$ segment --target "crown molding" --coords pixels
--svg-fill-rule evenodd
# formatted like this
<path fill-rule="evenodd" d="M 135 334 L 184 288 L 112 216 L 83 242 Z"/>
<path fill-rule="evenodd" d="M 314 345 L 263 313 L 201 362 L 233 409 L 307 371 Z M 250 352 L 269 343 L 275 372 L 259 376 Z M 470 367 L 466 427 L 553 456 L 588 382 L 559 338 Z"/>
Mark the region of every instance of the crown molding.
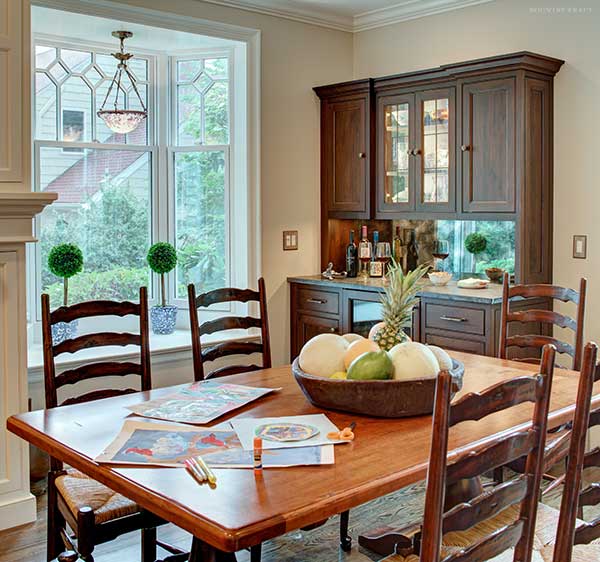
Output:
<path fill-rule="evenodd" d="M 324 13 L 318 10 L 282 7 L 281 2 L 274 0 L 201 0 L 208 3 L 234 8 L 291 20 L 347 32 L 360 32 L 410 20 L 490 2 L 495 0 L 404 0 L 392 6 L 375 10 L 366 11 L 353 17 L 340 15 Z"/>
<path fill-rule="evenodd" d="M 286 19 L 341 31 L 354 32 L 354 24 L 353 17 L 334 14 L 326 14 L 317 10 L 282 7 L 281 3 L 276 0 L 258 0 L 254 1 L 242 0 L 201 0 L 204 2 L 243 10 Z"/>
<path fill-rule="evenodd" d="M 490 2 L 495 0 L 406 0 L 396 5 L 376 10 L 368 11 L 364 13 L 356 15 L 354 18 L 353 32 L 359 32 L 364 31 L 402 22 L 438 14 L 450 11 L 473 6 Z"/>

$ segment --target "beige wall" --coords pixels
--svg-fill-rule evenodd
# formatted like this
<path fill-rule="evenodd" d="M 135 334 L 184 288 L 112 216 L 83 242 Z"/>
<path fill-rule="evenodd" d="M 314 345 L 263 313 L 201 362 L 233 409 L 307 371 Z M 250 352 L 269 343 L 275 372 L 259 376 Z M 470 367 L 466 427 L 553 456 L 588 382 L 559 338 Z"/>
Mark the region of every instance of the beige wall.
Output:
<path fill-rule="evenodd" d="M 269 296 L 269 313 L 274 365 L 289 362 L 289 294 L 286 276 L 315 273 L 319 260 L 319 104 L 312 91 L 312 86 L 352 79 L 352 34 L 191 0 L 123 0 L 124 3 L 258 29 L 262 31 L 262 159 L 262 271 Z M 282 233 L 284 229 L 299 230 L 299 251 L 282 252 Z"/>
<path fill-rule="evenodd" d="M 595 245 L 600 243 L 600 174 L 598 170 L 600 155 L 600 105 L 598 98 L 600 91 L 600 0 L 567 1 L 561 0 L 496 0 L 489 3 L 356 34 L 354 41 L 354 74 L 356 78 L 397 73 L 436 66 L 441 64 L 522 50 L 528 50 L 566 60 L 555 80 L 555 101 L 554 186 L 555 190 L 554 279 L 557 283 L 575 287 L 581 275 L 588 277 L 589 284 L 586 338 L 600 339 L 600 253 Z M 588 234 L 588 260 L 579 260 L 571 258 L 573 234 Z M 574 5 L 592 10 L 582 14 L 552 13 L 548 10 Z M 546 10 L 536 14 L 537 9 Z"/>

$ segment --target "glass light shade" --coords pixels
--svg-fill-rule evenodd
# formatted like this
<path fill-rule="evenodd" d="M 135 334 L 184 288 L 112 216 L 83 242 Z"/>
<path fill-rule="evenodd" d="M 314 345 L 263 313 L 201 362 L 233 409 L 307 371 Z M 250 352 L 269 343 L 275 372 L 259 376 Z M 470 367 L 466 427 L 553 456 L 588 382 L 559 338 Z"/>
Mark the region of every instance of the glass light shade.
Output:
<path fill-rule="evenodd" d="M 130 133 L 136 129 L 143 121 L 147 116 L 147 112 L 138 110 L 100 110 L 97 114 L 106 124 L 109 129 L 115 133 L 124 134 Z"/>

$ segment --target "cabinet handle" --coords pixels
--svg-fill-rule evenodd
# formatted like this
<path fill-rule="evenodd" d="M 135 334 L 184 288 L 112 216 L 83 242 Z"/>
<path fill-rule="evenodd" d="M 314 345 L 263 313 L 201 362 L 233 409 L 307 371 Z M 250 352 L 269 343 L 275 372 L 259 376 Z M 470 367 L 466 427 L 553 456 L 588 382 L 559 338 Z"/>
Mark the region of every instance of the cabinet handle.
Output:
<path fill-rule="evenodd" d="M 443 315 L 439 317 L 442 320 L 454 322 L 467 322 L 467 319 L 465 318 L 458 317 L 454 317 Z"/>
<path fill-rule="evenodd" d="M 471 150 L 471 146 L 469 145 L 462 145 L 461 147 L 461 151 L 463 152 L 467 152 Z"/>
<path fill-rule="evenodd" d="M 366 153 L 364 152 L 359 152 L 358 156 L 360 160 L 361 159 L 365 159 L 366 157 Z"/>
<path fill-rule="evenodd" d="M 327 303 L 327 300 L 323 300 L 311 298 L 309 298 L 305 301 L 308 303 L 319 304 L 323 304 Z"/>

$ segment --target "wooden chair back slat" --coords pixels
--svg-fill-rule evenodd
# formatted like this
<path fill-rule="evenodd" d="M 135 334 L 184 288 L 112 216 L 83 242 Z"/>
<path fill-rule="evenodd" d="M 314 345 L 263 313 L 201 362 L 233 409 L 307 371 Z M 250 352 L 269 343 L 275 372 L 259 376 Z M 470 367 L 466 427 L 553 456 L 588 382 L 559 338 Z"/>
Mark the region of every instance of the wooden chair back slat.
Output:
<path fill-rule="evenodd" d="M 586 447 L 586 441 L 589 423 L 595 371 L 598 348 L 596 344 L 588 343 L 584 348 L 582 367 L 579 380 L 576 408 L 571 435 L 571 445 L 569 451 L 566 477 L 564 481 L 564 489 L 561 504 L 556 540 L 553 557 L 553 562 L 570 562 L 572 558 L 572 552 L 575 539 L 575 534 L 578 506 L 581 501 L 580 495 L 582 476 Z"/>
<path fill-rule="evenodd" d="M 126 389 L 105 389 L 89 392 L 76 397 L 69 398 L 62 402 L 60 406 L 85 403 L 90 401 L 126 395 L 139 392 L 140 391 L 132 388 L 128 388 Z"/>
<path fill-rule="evenodd" d="M 512 524 L 506 526 L 491 534 L 486 538 L 472 546 L 463 549 L 461 552 L 453 554 L 444 558 L 442 562 L 481 562 L 486 560 L 490 560 L 501 554 L 508 549 L 517 546 L 525 531 L 527 525 L 521 518 Z M 516 561 L 525 559 L 515 558 Z"/>
<path fill-rule="evenodd" d="M 581 278 L 578 292 L 573 289 L 552 285 L 541 284 L 521 285 L 510 286 L 508 272 L 503 278 L 503 296 L 501 310 L 500 337 L 498 354 L 500 358 L 508 358 L 508 348 L 513 347 L 541 350 L 544 345 L 553 344 L 559 353 L 566 354 L 572 358 L 572 367 L 575 371 L 580 369 L 583 343 L 583 330 L 585 311 L 587 283 L 586 278 Z M 575 304 L 577 308 L 576 318 L 572 318 L 567 315 L 550 310 L 532 309 L 521 311 L 515 311 L 511 310 L 510 300 L 516 297 L 546 299 L 551 299 Z M 534 323 L 546 326 L 556 326 L 574 331 L 575 344 L 566 343 L 547 335 L 515 335 L 509 336 L 509 326 L 518 324 L 525 325 Z M 533 358 L 527 357 L 519 359 L 531 364 Z M 520 360 L 515 357 L 510 359 Z"/>
<path fill-rule="evenodd" d="M 536 377 L 516 377 L 507 382 L 498 384 L 478 393 L 469 393 L 453 404 L 450 414 L 450 426 L 466 421 L 472 420 L 477 421 L 494 413 L 525 402 L 535 402 L 539 395 L 541 381 Z"/>
<path fill-rule="evenodd" d="M 107 346 L 114 346 L 141 345 L 141 338 L 139 334 L 125 333 L 120 333 L 100 332 L 102 333 L 87 334 L 71 339 L 66 340 L 57 345 L 53 346 L 53 353 L 55 357 L 63 353 L 74 353 L 81 350 L 89 348 Z"/>
<path fill-rule="evenodd" d="M 224 356 L 239 355 L 249 355 L 257 353 L 262 353 L 263 347 L 260 343 L 254 342 L 248 342 L 232 341 L 213 345 L 202 350 L 201 354 L 203 361 L 213 361 Z"/>
<path fill-rule="evenodd" d="M 260 297 L 259 292 L 249 289 L 227 288 L 222 288 L 198 295 L 195 299 L 195 308 L 208 307 L 214 304 L 229 302 L 240 302 L 244 303 L 252 301 L 259 301 Z"/>
<path fill-rule="evenodd" d="M 109 301 L 105 300 L 97 300 L 84 302 L 73 305 L 60 307 L 50 313 L 50 320 L 52 324 L 60 322 L 70 322 L 74 320 L 90 317 L 105 316 L 117 316 L 121 317 L 129 315 L 140 316 L 140 305 L 136 303 L 126 301 L 122 302 Z"/>
<path fill-rule="evenodd" d="M 575 351 L 574 346 L 566 342 L 563 342 L 551 336 L 541 335 L 514 335 L 506 338 L 506 346 L 509 347 L 513 346 L 526 348 L 535 347 L 542 347 L 549 344 L 554 345 L 559 353 L 567 354 L 574 358 L 575 356 Z"/>
<path fill-rule="evenodd" d="M 600 483 L 594 482 L 588 486 L 580 493 L 579 498 L 579 506 L 593 506 L 600 503 Z"/>
<path fill-rule="evenodd" d="M 577 528 L 575 532 L 574 543 L 575 545 L 580 544 L 588 544 L 600 538 L 600 518 L 596 519 L 586 523 L 580 527 Z"/>
<path fill-rule="evenodd" d="M 474 562 L 489 559 L 515 546 L 514 561 L 530 562 L 533 540 L 538 498 L 543 466 L 543 456 L 555 355 L 555 348 L 546 345 L 543 350 L 539 376 L 523 377 L 498 385 L 480 393 L 467 395 L 451 406 L 451 378 L 448 372 L 441 372 L 437 379 L 433 426 L 433 435 L 428 473 L 420 559 L 429 562 L 441 562 L 440 548 L 442 535 L 450 530 L 463 530 L 486 520 L 510 506 L 520 505 L 518 517 L 514 523 L 492 533 L 467 548 L 445 557 L 442 562 Z M 525 402 L 534 403 L 531 428 L 499 437 L 484 446 L 462 453 L 448 464 L 448 436 L 450 427 L 467 420 L 479 420 L 491 414 Z M 479 476 L 491 469 L 517 459 L 526 455 L 526 466 L 524 474 L 513 480 L 484 491 L 469 502 L 454 507 L 444 515 L 445 487 L 463 479 Z"/>
<path fill-rule="evenodd" d="M 262 324 L 260 318 L 247 316 L 245 317 L 224 317 L 211 321 L 204 322 L 200 325 L 199 330 L 201 335 L 210 334 L 216 332 L 235 329 L 242 329 L 261 328 Z"/>
<path fill-rule="evenodd" d="M 526 323 L 531 322 L 541 322 L 551 324 L 553 324 L 562 328 L 567 328 L 576 331 L 577 329 L 577 324 L 575 320 L 568 316 L 551 310 L 533 309 L 515 312 L 511 312 L 507 314 L 507 322 L 514 322 Z"/>
<path fill-rule="evenodd" d="M 583 468 L 600 467 L 600 447 L 595 447 L 594 449 L 585 454 Z"/>
<path fill-rule="evenodd" d="M 263 367 L 253 364 L 249 365 L 241 365 L 225 366 L 214 370 L 205 378 L 214 378 L 255 371 L 263 369 L 261 368 Z"/>
<path fill-rule="evenodd" d="M 589 424 L 589 428 L 595 427 L 599 425 L 600 425 L 600 409 L 597 409 L 590 413 Z"/>
<path fill-rule="evenodd" d="M 538 430 L 529 430 L 509 435 L 495 441 L 491 444 L 479 450 L 476 455 L 463 457 L 447 466 L 447 483 L 452 484 L 462 479 L 475 477 L 527 455 L 532 451 L 539 440 Z"/>
<path fill-rule="evenodd" d="M 262 368 L 271 368 L 271 357 L 265 282 L 261 277 L 258 282 L 258 291 L 248 289 L 226 288 L 219 289 L 196 296 L 194 284 L 188 285 L 188 298 L 192 344 L 194 375 L 195 380 L 202 380 L 206 378 L 217 377 L 256 370 L 257 365 L 228 365 L 205 373 L 204 363 L 217 360 L 224 357 L 236 355 L 248 355 L 256 353 L 262 354 Z M 260 311 L 260 318 L 248 316 L 242 317 L 228 316 L 204 322 L 200 325 L 199 319 L 198 308 L 225 302 L 240 302 L 245 303 L 255 301 L 259 303 Z M 233 341 L 212 345 L 208 345 L 203 349 L 200 339 L 202 335 L 212 334 L 222 331 L 237 329 L 247 330 L 252 328 L 258 328 L 261 332 L 261 339 L 260 343 L 253 341 Z"/>
<path fill-rule="evenodd" d="M 141 375 L 142 366 L 138 363 L 128 362 L 100 362 L 82 366 L 62 372 L 55 379 L 57 388 L 67 385 L 74 384 L 86 380 L 109 376 L 125 376 L 133 374 L 137 375 Z"/>
<path fill-rule="evenodd" d="M 526 497 L 529 487 L 527 476 L 522 475 L 514 480 L 503 483 L 495 488 L 478 496 L 472 500 L 459 505 L 444 514 L 442 534 L 450 532 L 467 530 L 482 521 L 492 518 L 505 509 L 522 501 Z"/>
<path fill-rule="evenodd" d="M 72 385 L 85 380 L 100 379 L 110 376 L 138 375 L 141 379 L 140 390 L 149 390 L 151 385 L 148 315 L 147 292 L 146 287 L 141 287 L 139 293 L 139 303 L 106 301 L 91 301 L 63 307 L 51 312 L 49 298 L 46 294 L 42 295 L 42 332 L 44 352 L 44 370 L 46 401 L 46 408 L 58 407 L 58 389 L 65 385 Z M 139 316 L 139 333 L 122 333 L 102 332 L 75 337 L 54 345 L 52 339 L 52 326 L 59 322 L 68 322 L 87 317 L 108 315 L 123 317 L 129 315 Z M 131 361 L 122 362 L 106 361 L 90 362 L 84 365 L 56 375 L 55 357 L 63 353 L 74 353 L 79 350 L 112 345 L 120 346 L 137 345 L 140 350 L 140 358 L 139 363 Z M 129 393 L 132 389 L 106 389 L 89 392 L 70 398 L 61 404 L 80 403 L 110 396 Z"/>
<path fill-rule="evenodd" d="M 564 302 L 571 302 L 578 305 L 580 301 L 580 296 L 574 289 L 547 284 L 517 284 L 510 287 L 509 292 L 509 297 L 540 298 L 550 298 Z"/>

